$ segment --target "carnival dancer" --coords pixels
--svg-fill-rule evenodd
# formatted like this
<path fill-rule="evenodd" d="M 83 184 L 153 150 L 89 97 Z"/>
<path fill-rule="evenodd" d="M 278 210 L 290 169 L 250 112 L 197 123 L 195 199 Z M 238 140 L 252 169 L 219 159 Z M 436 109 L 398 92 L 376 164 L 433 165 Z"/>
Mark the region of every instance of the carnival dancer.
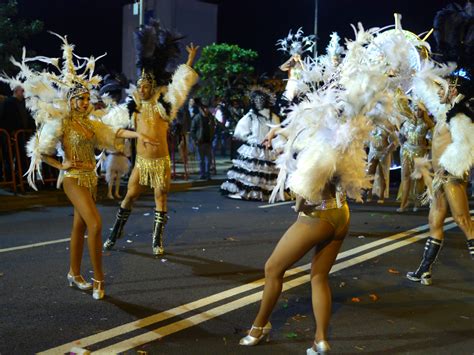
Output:
<path fill-rule="evenodd" d="M 229 197 L 239 199 L 261 201 L 267 201 L 272 191 L 276 184 L 276 179 L 278 175 L 278 170 L 275 166 L 276 152 L 272 149 L 268 149 L 261 144 L 271 127 L 279 124 L 280 120 L 278 116 L 272 112 L 275 96 L 267 89 L 260 86 L 255 86 L 250 89 L 250 97 L 251 107 L 248 113 L 239 120 L 234 132 L 234 138 L 245 142 L 238 150 L 238 157 L 233 160 L 233 166 L 227 173 L 227 181 L 221 185 L 221 191 Z"/>
<path fill-rule="evenodd" d="M 276 50 L 282 51 L 290 55 L 289 59 L 279 67 L 280 70 L 288 72 L 288 78 L 283 97 L 290 103 L 295 99 L 296 99 L 301 92 L 301 88 L 298 88 L 298 84 L 301 77 L 301 72 L 305 68 L 303 55 L 307 52 L 311 53 L 315 45 L 315 35 L 304 36 L 303 28 L 299 28 L 294 34 L 291 29 L 286 37 L 277 41 L 276 44 L 279 48 Z"/>
<path fill-rule="evenodd" d="M 285 232 L 265 265 L 265 285 L 259 310 L 248 335 L 240 340 L 240 345 L 256 345 L 271 331 L 269 318 L 281 292 L 284 272 L 310 250 L 315 249 L 311 267 L 311 278 L 313 309 L 317 325 L 314 344 L 307 351 L 307 355 L 324 354 L 330 350 L 328 342 L 328 331 L 331 312 L 331 296 L 328 280 L 328 275 L 348 231 L 350 216 L 345 196 L 361 201 L 361 192 L 370 186 L 370 178 L 367 174 L 367 158 L 365 144 L 373 127 L 371 117 L 367 115 L 377 102 L 384 102 L 391 83 L 386 71 L 391 69 L 403 74 L 398 65 L 409 62 L 406 54 L 416 50 L 412 42 L 408 41 L 401 31 L 394 31 L 388 38 L 401 49 L 396 57 L 382 50 L 373 61 L 368 49 L 378 36 L 376 29 L 365 31 L 359 23 L 355 41 L 348 41 L 346 55 L 338 68 L 338 73 L 325 83 L 321 76 L 324 69 L 319 62 L 310 63 L 302 73 L 302 85 L 310 88 L 300 103 L 295 105 L 284 122 L 285 128 L 271 129 L 264 143 L 270 145 L 276 133 L 287 138 L 283 154 L 276 160 L 280 169 L 277 186 L 273 193 L 272 198 L 283 193 L 287 187 L 298 196 L 295 209 L 298 214 L 296 222 Z M 411 80 L 411 72 L 407 71 L 404 80 Z"/>
<path fill-rule="evenodd" d="M 407 107 L 403 111 L 406 118 L 400 129 L 400 139 L 402 143 L 400 152 L 401 170 L 402 174 L 401 177 L 400 196 L 401 202 L 397 212 L 406 212 L 410 200 L 414 203 L 413 212 L 417 212 L 420 202 L 420 198 L 423 188 L 423 182 L 419 179 L 413 179 L 412 174 L 414 171 L 414 159 L 423 157 L 427 155 L 429 151 L 429 143 L 428 139 L 432 136 L 432 130 L 434 123 L 429 116 L 424 105 L 420 102 L 413 101 L 413 108 Z"/>
<path fill-rule="evenodd" d="M 385 198 L 389 198 L 390 176 L 391 156 L 393 151 L 398 145 L 398 140 L 395 133 L 395 130 L 388 120 L 384 120 L 379 116 L 377 121 L 375 121 L 375 127 L 370 134 L 368 160 L 368 174 L 374 177 L 373 187 L 367 192 L 367 201 L 371 201 L 374 193 L 378 198 L 377 203 L 384 203 Z"/>
<path fill-rule="evenodd" d="M 472 38 L 467 35 L 473 27 L 472 3 L 467 2 L 464 8 L 454 3 L 437 13 L 434 23 L 437 52 L 441 54 L 440 59 L 446 62 L 457 62 L 458 69 L 451 74 L 449 82 L 442 78 L 454 70 L 453 65 L 438 65 L 434 63 L 427 63 L 426 68 L 415 77 L 414 94 L 419 97 L 436 120 L 432 142 L 431 166 L 434 177 L 429 173 L 430 165 L 426 159 L 417 161 L 416 177 L 423 176 L 430 196 L 430 210 L 429 215 L 430 235 L 425 244 L 422 260 L 417 270 L 407 273 L 407 279 L 426 285 L 432 285 L 432 266 L 439 254 L 444 240 L 444 221 L 449 210 L 454 220 L 466 237 L 469 254 L 474 260 L 474 229 L 469 210 L 466 187 L 469 170 L 474 166 L 474 92 L 472 58 Z"/>
<path fill-rule="evenodd" d="M 130 215 L 133 205 L 147 186 L 151 187 L 154 191 L 155 204 L 154 221 L 152 232 L 152 250 L 154 255 L 162 255 L 164 251 L 163 239 L 164 229 L 168 219 L 167 212 L 167 196 L 171 179 L 169 151 L 167 141 L 167 135 L 170 122 L 174 120 L 178 111 L 184 103 L 189 92 L 198 79 L 198 74 L 191 68 L 199 47 L 192 44 L 186 47 L 188 54 L 187 63 L 179 66 L 172 76 L 166 70 L 169 61 L 177 56 L 179 52 L 178 42 L 179 38 L 168 31 L 160 27 L 159 23 L 152 20 L 151 24 L 140 27 L 135 34 L 137 53 L 137 67 L 140 75 L 137 84 L 137 89 L 128 100 L 128 105 L 135 129 L 139 132 L 145 132 L 160 142 L 160 146 L 146 146 L 138 142 L 136 162 L 129 179 L 127 193 L 117 213 L 115 222 L 110 235 L 104 244 L 104 249 L 110 250 L 123 234 L 123 229 Z"/>
<path fill-rule="evenodd" d="M 32 161 L 27 174 L 29 184 L 36 190 L 34 178 L 35 170 L 41 178 L 41 162 L 47 163 L 61 171 L 58 181 L 58 186 L 62 183 L 65 192 L 74 207 L 74 218 L 70 243 L 70 266 L 67 278 L 69 285 L 84 290 L 94 289 L 92 295 L 94 299 L 104 298 L 104 277 L 102 262 L 101 218 L 96 206 L 95 201 L 97 183 L 96 164 L 94 149 L 98 148 L 103 149 L 107 148 L 120 150 L 123 143 L 123 138 L 135 138 L 145 145 L 158 143 L 143 134 L 118 128 L 124 121 L 128 121 L 127 111 L 125 107 L 118 107 L 104 116 L 104 112 L 94 111 L 90 103 L 90 91 L 100 83 L 100 77 L 93 74 L 96 59 L 92 58 L 88 59 L 77 57 L 78 65 L 73 62 L 73 52 L 74 46 L 68 43 L 66 37 L 57 36 L 63 40 L 63 64 L 59 66 L 58 59 L 40 56 L 26 59 L 24 49 L 22 62 L 11 61 L 21 69 L 15 79 L 5 78 L 0 79 L 13 85 L 22 82 L 27 100 L 27 106 L 33 114 L 37 128 L 36 132 L 27 144 L 27 152 Z M 87 242 L 94 274 L 92 285 L 81 276 L 81 265 L 85 232 L 87 228 L 88 234 Z M 27 64 L 33 61 L 38 61 L 54 66 L 57 72 L 38 72 Z M 62 157 L 62 162 L 53 157 L 57 152 L 57 146 L 60 146 L 59 153 Z M 78 68 L 86 68 L 82 74 L 77 73 Z"/>

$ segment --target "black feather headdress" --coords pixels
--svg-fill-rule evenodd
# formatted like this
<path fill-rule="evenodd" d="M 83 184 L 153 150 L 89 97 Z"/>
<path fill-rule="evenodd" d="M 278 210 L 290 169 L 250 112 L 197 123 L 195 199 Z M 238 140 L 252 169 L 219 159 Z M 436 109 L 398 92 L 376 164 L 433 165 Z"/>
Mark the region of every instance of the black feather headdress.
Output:
<path fill-rule="evenodd" d="M 474 5 L 468 0 L 464 7 L 454 3 L 450 4 L 442 10 L 438 11 L 434 19 L 434 36 L 437 46 L 437 54 L 436 59 L 441 62 L 456 62 L 458 69 L 452 76 L 458 86 L 458 90 L 465 94 L 470 94 L 473 92 L 474 54 Z"/>
<path fill-rule="evenodd" d="M 167 85 L 171 78 L 171 73 L 167 71 L 167 67 L 173 60 L 178 58 L 180 52 L 179 45 L 179 41 L 184 37 L 170 31 L 162 27 L 158 21 L 152 19 L 149 24 L 140 26 L 134 33 L 134 37 L 136 52 L 136 59 L 137 73 L 138 77 L 147 80 L 155 80 L 154 84 L 158 86 Z"/>

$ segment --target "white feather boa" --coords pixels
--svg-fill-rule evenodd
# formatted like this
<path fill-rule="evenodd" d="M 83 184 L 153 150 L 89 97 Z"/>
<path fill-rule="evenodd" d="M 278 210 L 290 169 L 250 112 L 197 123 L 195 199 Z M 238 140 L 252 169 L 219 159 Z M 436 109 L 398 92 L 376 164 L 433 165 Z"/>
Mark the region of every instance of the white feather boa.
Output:
<path fill-rule="evenodd" d="M 451 174 L 458 177 L 463 177 L 470 170 L 474 163 L 474 124 L 470 118 L 464 114 L 458 114 L 452 118 L 449 124 L 452 141 L 441 155 L 439 162 L 442 167 Z"/>

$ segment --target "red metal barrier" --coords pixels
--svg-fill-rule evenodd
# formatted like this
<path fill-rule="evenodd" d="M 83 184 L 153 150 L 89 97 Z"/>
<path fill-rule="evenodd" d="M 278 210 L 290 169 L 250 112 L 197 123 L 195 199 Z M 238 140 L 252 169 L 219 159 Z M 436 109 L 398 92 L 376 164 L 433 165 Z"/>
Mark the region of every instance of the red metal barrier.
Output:
<path fill-rule="evenodd" d="M 4 129 L 0 129 L 0 165 L 1 169 L 0 182 L 0 186 L 10 186 L 15 194 L 17 191 L 17 186 L 16 181 L 15 166 L 13 156 L 12 145 L 12 141 L 9 133 Z"/>
<path fill-rule="evenodd" d="M 14 134 L 14 140 L 16 155 L 17 167 L 16 171 L 18 175 L 17 180 L 21 191 L 24 192 L 25 188 L 26 180 L 23 176 L 28 169 L 30 163 L 30 159 L 26 155 L 25 145 L 34 132 L 29 129 L 23 129 L 17 130 Z M 42 175 L 44 183 L 48 183 L 55 184 L 59 173 L 58 170 L 53 168 L 46 164 L 42 164 Z"/>

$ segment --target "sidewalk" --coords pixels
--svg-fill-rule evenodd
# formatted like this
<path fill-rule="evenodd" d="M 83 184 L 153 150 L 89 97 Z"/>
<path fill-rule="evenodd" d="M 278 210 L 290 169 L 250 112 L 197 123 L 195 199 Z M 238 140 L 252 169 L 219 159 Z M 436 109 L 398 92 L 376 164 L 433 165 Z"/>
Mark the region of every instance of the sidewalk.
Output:
<path fill-rule="evenodd" d="M 39 191 L 34 191 L 30 187 L 28 192 L 15 194 L 7 190 L 0 189 L 0 213 L 5 213 L 33 208 L 38 208 L 46 206 L 56 206 L 69 205 L 70 203 L 62 189 L 57 189 L 52 186 L 43 187 L 39 186 Z M 179 177 L 171 180 L 170 192 L 180 192 L 197 187 L 214 186 L 222 184 L 225 180 L 227 170 L 231 167 L 232 163 L 229 157 L 216 157 L 216 174 L 212 175 L 211 180 L 203 180 L 199 179 L 199 166 L 197 161 L 193 159 L 189 162 L 188 170 L 189 178 L 186 180 L 180 176 L 184 176 L 184 165 L 178 161 L 176 165 L 176 175 Z M 104 179 L 100 178 L 98 187 L 97 202 L 100 204 L 112 201 L 106 198 L 107 190 L 107 186 Z M 123 197 L 126 190 L 126 184 L 122 182 L 121 193 Z M 144 194 L 152 194 L 151 189 Z"/>

